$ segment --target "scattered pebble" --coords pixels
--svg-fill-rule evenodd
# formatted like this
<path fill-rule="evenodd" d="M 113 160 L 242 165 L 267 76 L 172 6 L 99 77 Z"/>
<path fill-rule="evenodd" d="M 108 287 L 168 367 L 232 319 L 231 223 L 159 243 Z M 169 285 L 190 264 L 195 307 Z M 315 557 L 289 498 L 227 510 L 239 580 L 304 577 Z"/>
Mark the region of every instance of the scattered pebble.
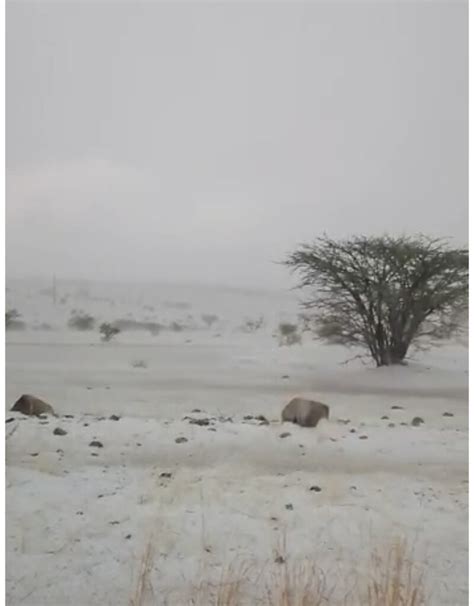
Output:
<path fill-rule="evenodd" d="M 337 423 L 346 425 L 350 423 L 350 419 L 343 419 L 341 418 L 337 420 Z"/>
<path fill-rule="evenodd" d="M 411 425 L 415 427 L 417 427 L 423 424 L 424 424 L 424 420 L 420 417 L 414 417 L 411 422 Z"/>
<path fill-rule="evenodd" d="M 35 457 L 39 455 L 39 453 L 37 452 L 33 453 L 29 453 L 31 457 Z"/>
<path fill-rule="evenodd" d="M 103 448 L 103 443 L 97 440 L 94 440 L 89 443 L 89 445 L 90 447 Z"/>
<path fill-rule="evenodd" d="M 286 375 L 282 375 L 281 378 L 284 379 L 288 379 L 290 378 L 289 375 L 285 374 Z"/>
<path fill-rule="evenodd" d="M 56 435 L 63 436 L 67 434 L 67 431 L 59 427 L 58 427 L 54 429 L 53 434 Z"/>
<path fill-rule="evenodd" d="M 450 412 L 444 412 L 442 416 L 445 417 L 454 417 L 454 414 Z"/>
<path fill-rule="evenodd" d="M 395 423 L 392 422 L 388 424 L 389 429 L 390 428 L 394 428 L 396 426 Z"/>
<path fill-rule="evenodd" d="M 368 436 L 366 435 L 360 435 L 359 438 L 360 440 L 364 440 L 368 439 Z"/>
<path fill-rule="evenodd" d="M 403 410 L 403 406 L 395 405 L 394 405 L 390 408 L 393 410 Z"/>
<path fill-rule="evenodd" d="M 206 426 L 210 425 L 210 419 L 206 418 L 200 419 L 194 419 L 190 418 L 189 420 L 189 424 L 191 424 L 201 426 Z"/>
<path fill-rule="evenodd" d="M 199 413 L 203 412 L 199 409 L 197 408 L 195 409 L 194 409 L 190 412 L 195 413 Z"/>
<path fill-rule="evenodd" d="M 401 422 L 400 425 L 402 426 L 406 426 L 409 425 L 405 422 Z"/>
<path fill-rule="evenodd" d="M 356 433 L 357 430 L 355 428 L 351 428 L 353 429 L 350 429 L 350 433 Z"/>
<path fill-rule="evenodd" d="M 63 415 L 64 417 L 65 418 L 71 419 L 74 418 L 74 415 L 70 414 L 67 414 Z"/>
<path fill-rule="evenodd" d="M 381 420 L 389 420 L 389 417 L 385 415 L 381 417 Z"/>
<path fill-rule="evenodd" d="M 309 490 L 315 492 L 320 492 L 322 491 L 321 487 L 317 486 L 318 485 L 314 485 L 312 486 L 311 486 Z"/>
<path fill-rule="evenodd" d="M 208 427 L 208 431 L 212 431 L 215 432 L 217 431 L 216 428 L 212 427 Z"/>
<path fill-rule="evenodd" d="M 126 540 L 131 539 L 132 535 L 131 534 L 127 534 L 125 537 Z"/>
<path fill-rule="evenodd" d="M 170 472 L 162 472 L 160 475 L 161 478 L 172 478 L 172 473 Z"/>
<path fill-rule="evenodd" d="M 290 503 L 289 503 L 285 505 L 285 508 L 288 510 L 292 511 L 294 508 L 292 504 Z"/>
<path fill-rule="evenodd" d="M 118 415 L 112 414 L 109 418 L 109 420 L 118 421 L 122 418 Z"/>
<path fill-rule="evenodd" d="M 279 555 L 275 558 L 274 562 L 278 564 L 283 564 L 285 563 L 285 559 L 280 555 Z"/>
<path fill-rule="evenodd" d="M 98 453 L 93 452 L 92 454 L 91 452 L 91 456 L 98 457 Z"/>
<path fill-rule="evenodd" d="M 278 437 L 282 438 L 286 438 L 292 435 L 288 432 L 284 432 Z"/>
<path fill-rule="evenodd" d="M 175 440 L 176 443 L 178 444 L 188 442 L 188 439 L 185 437 L 177 437 Z"/>
<path fill-rule="evenodd" d="M 11 418 L 6 419 L 5 423 L 9 423 L 14 421 L 15 420 L 12 416 Z"/>
<path fill-rule="evenodd" d="M 109 525 L 116 525 L 120 524 L 120 522 L 116 520 L 109 522 Z"/>

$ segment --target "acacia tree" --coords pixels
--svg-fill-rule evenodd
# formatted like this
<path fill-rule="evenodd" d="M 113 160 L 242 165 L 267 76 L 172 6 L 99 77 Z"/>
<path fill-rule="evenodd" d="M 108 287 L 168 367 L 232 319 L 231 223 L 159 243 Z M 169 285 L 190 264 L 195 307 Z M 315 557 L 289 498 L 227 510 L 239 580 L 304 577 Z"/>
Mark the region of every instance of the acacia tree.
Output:
<path fill-rule="evenodd" d="M 378 367 L 400 363 L 404 360 L 411 344 L 423 342 L 428 343 L 451 336 L 459 327 L 459 316 L 467 307 L 468 279 L 468 250 L 448 248 L 446 241 L 425 236 L 409 237 L 367 237 L 363 236 L 337 241 L 323 235 L 312 244 L 302 245 L 283 262 L 301 277 L 299 287 L 316 289 L 302 305 L 312 311 L 316 334 L 328 342 L 362 346 L 368 351 Z"/>

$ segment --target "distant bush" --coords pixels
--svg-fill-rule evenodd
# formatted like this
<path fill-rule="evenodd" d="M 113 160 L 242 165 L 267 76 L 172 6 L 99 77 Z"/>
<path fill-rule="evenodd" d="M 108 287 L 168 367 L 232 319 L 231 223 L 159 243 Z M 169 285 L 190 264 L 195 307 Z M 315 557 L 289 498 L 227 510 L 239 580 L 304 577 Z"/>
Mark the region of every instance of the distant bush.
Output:
<path fill-rule="evenodd" d="M 148 363 L 144 360 L 133 360 L 131 363 L 132 367 L 135 368 L 140 368 L 145 369 L 148 367 Z"/>
<path fill-rule="evenodd" d="M 298 332 L 298 325 L 286 322 L 280 323 L 278 328 L 279 336 L 279 345 L 282 346 L 284 345 L 289 346 L 296 344 L 301 344 L 302 337 Z"/>
<path fill-rule="evenodd" d="M 184 325 L 178 322 L 174 321 L 169 325 L 169 329 L 174 332 L 180 332 L 184 330 Z"/>
<path fill-rule="evenodd" d="M 203 314 L 202 313 L 201 318 L 208 328 L 211 328 L 213 324 L 217 322 L 218 320 L 219 319 L 217 315 L 213 314 Z"/>
<path fill-rule="evenodd" d="M 133 319 L 127 319 L 120 319 L 114 322 L 114 325 L 122 331 L 148 331 L 154 336 L 158 335 L 161 330 L 163 329 L 163 325 L 156 322 L 148 321 L 137 321 Z"/>
<path fill-rule="evenodd" d="M 102 337 L 101 337 L 103 341 L 108 342 L 115 336 L 121 332 L 120 329 L 113 325 L 109 323 L 102 323 L 100 327 L 99 328 L 99 332 L 100 332 Z"/>
<path fill-rule="evenodd" d="M 71 316 L 68 322 L 68 327 L 75 330 L 84 331 L 88 331 L 93 330 L 96 322 L 94 317 L 90 315 L 80 311 L 73 311 Z"/>
<path fill-rule="evenodd" d="M 21 314 L 15 309 L 10 309 L 5 312 L 5 325 L 6 329 L 11 329 L 21 316 Z"/>
<path fill-rule="evenodd" d="M 191 308 L 191 304 L 187 302 L 175 301 L 164 301 L 164 306 L 168 308 L 175 309 L 186 310 Z"/>
<path fill-rule="evenodd" d="M 261 316 L 257 319 L 246 319 L 244 322 L 243 326 L 241 328 L 242 331 L 248 333 L 252 333 L 257 331 L 263 327 L 264 323 L 264 318 L 265 317 Z"/>

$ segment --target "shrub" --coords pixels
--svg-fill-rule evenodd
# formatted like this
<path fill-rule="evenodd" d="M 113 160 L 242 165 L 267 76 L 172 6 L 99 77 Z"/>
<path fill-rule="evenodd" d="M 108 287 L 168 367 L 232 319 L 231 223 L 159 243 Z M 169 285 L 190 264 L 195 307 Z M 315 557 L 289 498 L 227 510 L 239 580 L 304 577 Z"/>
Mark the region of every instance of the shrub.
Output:
<path fill-rule="evenodd" d="M 10 309 L 5 312 L 5 325 L 6 329 L 9 329 L 13 328 L 18 319 L 22 316 L 21 315 L 16 309 Z"/>
<path fill-rule="evenodd" d="M 208 328 L 211 328 L 213 324 L 217 322 L 218 320 L 218 316 L 214 314 L 203 314 L 202 313 L 201 318 Z"/>
<path fill-rule="evenodd" d="M 95 323 L 95 318 L 90 315 L 80 311 L 73 311 L 68 323 L 69 328 L 81 331 L 89 331 L 94 329 Z"/>
<path fill-rule="evenodd" d="M 284 345 L 289 346 L 296 344 L 301 344 L 302 337 L 298 332 L 298 325 L 284 322 L 279 324 L 278 331 L 279 329 L 279 345 L 282 346 Z"/>
<path fill-rule="evenodd" d="M 120 329 L 113 325 L 109 323 L 102 323 L 99 329 L 100 332 L 102 336 L 102 340 L 105 342 L 109 342 L 113 337 L 120 333 Z"/>

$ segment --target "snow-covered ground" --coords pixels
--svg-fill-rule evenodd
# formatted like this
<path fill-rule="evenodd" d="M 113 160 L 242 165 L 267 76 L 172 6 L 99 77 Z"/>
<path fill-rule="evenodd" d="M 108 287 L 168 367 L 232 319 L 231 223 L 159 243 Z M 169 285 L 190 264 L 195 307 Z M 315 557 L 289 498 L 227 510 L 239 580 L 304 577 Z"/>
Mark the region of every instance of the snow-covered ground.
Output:
<path fill-rule="evenodd" d="M 145 604 L 187 605 L 194 584 L 205 578 L 219 578 L 223 567 L 250 562 L 252 570 L 280 566 L 278 556 L 291 563 L 309 557 L 325 570 L 329 583 L 338 586 L 332 603 L 342 603 L 342 590 L 353 572 L 364 573 L 374 548 L 384 550 L 396 539 L 407 539 L 417 566 L 423 571 L 430 605 L 467 605 L 468 440 L 467 347 L 460 341 L 415 357 L 407 367 L 376 370 L 357 361 L 343 364 L 353 353 L 319 344 L 306 335 L 302 346 L 280 347 L 272 334 L 279 321 L 295 319 L 298 311 L 295 293 L 246 293 L 215 289 L 88 286 L 60 285 L 58 299 L 70 293 L 65 302 L 54 305 L 37 284 L 8 284 L 7 304 L 20 310 L 27 329 L 7 332 L 7 410 L 22 393 L 32 393 L 53 404 L 59 418 L 37 419 L 7 412 L 6 441 L 7 473 L 7 603 L 11 605 L 128 605 L 136 587 L 142 555 L 151 544 L 153 560 Z M 164 330 L 157 337 L 143 332 L 124 332 L 109 344 L 101 343 L 97 332 L 80 333 L 64 328 L 73 309 L 82 309 L 103 321 L 132 316 L 135 320 L 188 323 L 182 332 Z M 330 405 L 330 420 L 310 430 L 278 422 L 283 405 L 294 395 L 312 396 Z M 251 334 L 239 330 L 246 318 L 255 319 L 263 314 L 265 327 Z M 206 329 L 201 320 L 202 313 L 215 313 L 220 317 L 213 329 Z M 257 603 L 253 581 L 247 589 L 249 606 Z M 244 417 L 262 415 L 271 423 L 267 424 Z M 411 427 L 414 416 L 423 417 L 424 425 Z M 195 425 L 187 418 L 209 420 L 209 425 Z M 50 323 L 52 330 L 35 330 L 40 323 Z M 53 435 L 56 427 L 64 429 L 67 435 Z"/>

